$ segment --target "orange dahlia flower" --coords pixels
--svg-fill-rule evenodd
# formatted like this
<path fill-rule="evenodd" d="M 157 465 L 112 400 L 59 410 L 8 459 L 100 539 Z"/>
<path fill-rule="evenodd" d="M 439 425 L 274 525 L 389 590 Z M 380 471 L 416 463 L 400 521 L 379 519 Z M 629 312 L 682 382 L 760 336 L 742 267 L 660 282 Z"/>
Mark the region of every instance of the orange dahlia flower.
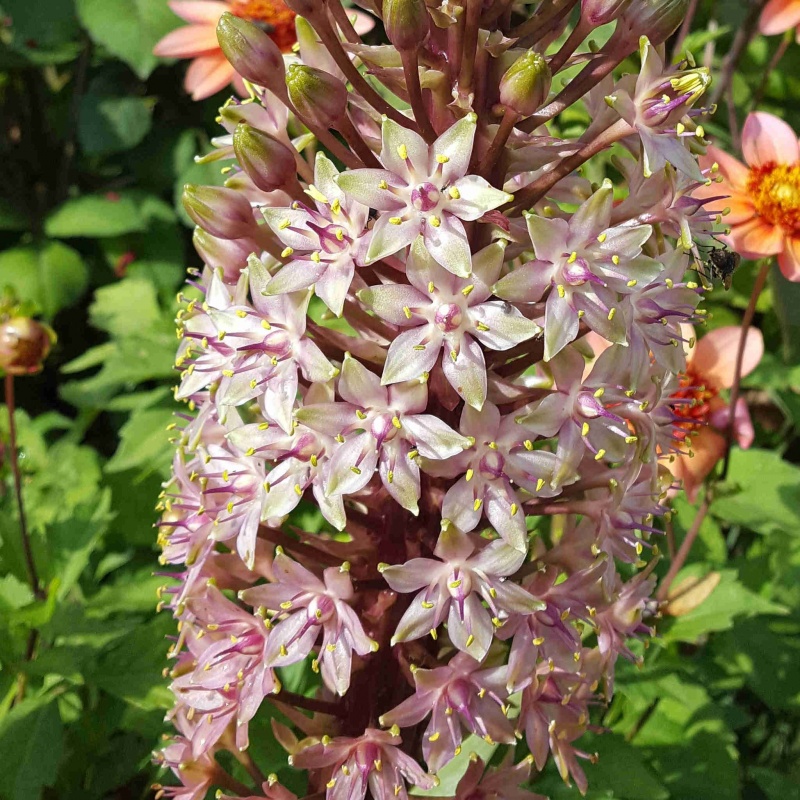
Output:
<path fill-rule="evenodd" d="M 726 444 L 725 432 L 733 415 L 733 438 L 744 450 L 751 446 L 755 435 L 745 400 L 740 398 L 733 411 L 719 393 L 731 388 L 735 378 L 736 360 L 741 333 L 740 326 L 727 326 L 712 330 L 696 342 L 688 351 L 686 372 L 681 381 L 682 388 L 676 395 L 675 414 L 684 421 L 678 425 L 678 435 L 684 435 L 684 452 L 668 459 L 667 464 L 674 477 L 681 481 L 690 502 L 695 502 L 700 486 L 725 453 Z M 761 360 L 764 349 L 763 336 L 758 328 L 749 328 L 746 338 L 742 368 L 743 377 L 752 372 Z M 693 334 L 687 332 L 688 341 L 694 342 Z"/>
<path fill-rule="evenodd" d="M 708 167 L 717 162 L 720 181 L 695 190 L 695 196 L 712 198 L 707 208 L 717 211 L 729 210 L 724 220 L 732 228 L 726 242 L 745 258 L 756 259 L 776 255 L 781 271 L 789 280 L 800 281 L 800 143 L 796 134 L 787 123 L 769 113 L 758 112 L 748 115 L 743 131 L 742 149 L 746 165 L 712 145 L 703 160 L 703 166 Z"/>
<path fill-rule="evenodd" d="M 195 100 L 205 99 L 232 83 L 239 93 L 246 94 L 242 81 L 225 57 L 217 41 L 216 28 L 222 13 L 227 12 L 256 23 L 263 27 L 283 52 L 289 52 L 296 41 L 295 14 L 280 0 L 170 0 L 169 5 L 173 12 L 190 24 L 169 33 L 156 44 L 154 54 L 161 57 L 184 58 L 193 59 L 185 77 L 185 88 Z"/>
<path fill-rule="evenodd" d="M 800 42 L 800 0 L 770 0 L 762 11 L 759 23 L 760 33 L 767 35 L 771 35 L 783 33 L 793 28 L 797 28 L 797 37 Z"/>

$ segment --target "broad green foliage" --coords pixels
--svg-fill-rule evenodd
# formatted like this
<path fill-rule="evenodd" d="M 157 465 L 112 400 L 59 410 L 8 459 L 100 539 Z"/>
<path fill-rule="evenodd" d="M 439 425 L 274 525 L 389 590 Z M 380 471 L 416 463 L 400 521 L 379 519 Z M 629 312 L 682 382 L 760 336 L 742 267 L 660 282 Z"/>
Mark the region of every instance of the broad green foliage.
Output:
<path fill-rule="evenodd" d="M 154 613 L 163 578 L 153 574 L 156 557 L 153 506 L 169 467 L 174 405 L 175 296 L 188 266 L 201 266 L 191 247 L 191 223 L 178 202 L 185 183 L 221 184 L 220 164 L 197 164 L 194 156 L 208 152 L 221 95 L 196 105 L 182 91 L 184 68 L 153 57 L 153 44 L 180 23 L 164 0 L 0 0 L 0 292 L 11 290 L 30 312 L 51 323 L 59 338 L 41 376 L 15 379 L 25 512 L 44 596 L 36 598 L 28 582 L 8 454 L 8 409 L 0 414 L 0 800 L 98 800 L 146 797 L 158 771 L 150 764 L 171 699 L 162 676 L 174 620 Z M 583 743 L 600 761 L 587 767 L 590 800 L 800 800 L 800 284 L 789 284 L 774 271 L 755 313 L 768 352 L 743 386 L 755 423 L 755 445 L 748 451 L 736 450 L 662 616 L 641 667 L 626 662 L 617 670 L 614 700 L 592 720 L 612 732 Z M 800 45 L 791 42 L 777 68 L 767 71 L 781 38 L 753 37 L 734 76 L 732 114 L 725 106 L 705 127 L 722 148 L 735 152 L 731 118 L 740 126 L 758 95 L 760 109 L 780 115 L 800 132 Z M 700 60 L 712 51 L 715 72 L 747 18 L 749 4 L 740 0 L 699 0 L 696 22 L 684 45 Z M 715 291 L 707 300 L 710 328 L 740 323 L 755 279 L 757 265 L 745 262 L 736 273 L 731 292 Z M 268 723 L 251 728 L 252 753 L 264 773 L 277 772 L 285 785 L 304 793 Z M 473 751 L 497 760 L 503 750 L 472 739 L 441 775 L 442 785 L 428 794 L 450 796 Z M 550 765 L 534 782 L 533 790 L 557 800 L 577 799 Z M 691 528 L 697 509 L 679 496 L 671 523 L 676 550 Z M 311 694 L 317 677 L 299 664 L 281 675 L 287 690 Z M 292 519 L 310 532 L 323 529 L 322 517 L 304 504 Z M 669 565 L 667 536 L 657 536 L 661 577 Z M 577 112 L 558 121 L 565 133 L 589 120 Z M 342 325 L 330 320 L 316 299 L 311 314 L 321 324 Z M 602 173 L 589 163 L 584 174 L 590 181 Z M 612 32 L 606 25 L 594 34 L 600 43 Z M 35 659 L 26 657 L 35 630 Z"/>

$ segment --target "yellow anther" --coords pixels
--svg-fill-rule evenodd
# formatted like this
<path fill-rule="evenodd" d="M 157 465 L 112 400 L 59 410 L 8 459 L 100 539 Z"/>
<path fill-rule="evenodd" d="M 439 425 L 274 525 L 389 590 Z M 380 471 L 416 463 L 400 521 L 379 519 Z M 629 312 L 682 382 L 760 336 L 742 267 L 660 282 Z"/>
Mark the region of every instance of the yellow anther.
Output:
<path fill-rule="evenodd" d="M 408 159 L 408 153 L 407 148 L 405 144 L 400 144 L 397 148 L 397 152 L 400 158 L 404 160 Z"/>
<path fill-rule="evenodd" d="M 441 219 L 439 217 L 435 216 L 431 216 L 429 219 L 430 223 L 432 227 L 436 228 L 440 227 L 441 223 Z"/>
<path fill-rule="evenodd" d="M 391 217 L 389 220 L 390 224 L 398 226 L 402 224 L 402 218 L 398 217 Z"/>
<path fill-rule="evenodd" d="M 287 258 L 292 255 L 294 251 L 293 248 L 287 246 L 283 251 L 282 249 L 281 256 L 283 258 Z"/>

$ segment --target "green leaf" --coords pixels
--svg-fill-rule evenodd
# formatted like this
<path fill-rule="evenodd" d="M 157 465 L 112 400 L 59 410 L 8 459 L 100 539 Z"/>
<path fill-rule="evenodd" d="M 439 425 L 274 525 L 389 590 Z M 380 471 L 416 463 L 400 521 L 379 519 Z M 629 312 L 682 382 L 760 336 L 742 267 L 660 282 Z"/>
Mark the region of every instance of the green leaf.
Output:
<path fill-rule="evenodd" d="M 49 236 L 61 238 L 83 237 L 98 238 L 111 237 L 138 231 L 144 231 L 148 226 L 151 219 L 172 219 L 172 213 L 168 206 L 156 197 L 137 192 L 111 193 L 104 195 L 88 195 L 68 200 L 48 217 L 45 224 L 45 230 Z"/>
<path fill-rule="evenodd" d="M 36 311 L 51 320 L 58 311 L 76 302 L 85 291 L 88 281 L 88 271 L 79 253 L 61 242 L 49 242 L 40 247 L 29 246 L 13 248 L 0 253 L 0 288 L 10 287 L 21 301 L 30 302 Z"/>
<path fill-rule="evenodd" d="M 716 498 L 711 508 L 711 513 L 727 522 L 739 524 L 760 533 L 767 534 L 775 530 L 800 532 L 800 468 L 785 461 L 776 452 L 754 448 L 746 451 L 733 450 L 726 488 L 733 490 L 730 494 L 726 491 Z"/>
<path fill-rule="evenodd" d="M 172 455 L 169 440 L 170 435 L 167 428 L 175 423 L 174 409 L 162 407 L 135 411 L 120 430 L 121 443 L 106 467 L 107 472 L 120 472 L 131 469 L 138 469 L 146 475 L 154 471 L 168 471 Z"/>
<path fill-rule="evenodd" d="M 79 31 L 73 0 L 43 0 L 33 3 L 22 0 L 1 0 L 2 13 L 10 20 L 10 48 L 31 62 L 42 65 L 62 62 L 73 59 L 80 50 L 80 44 L 76 41 Z"/>
<path fill-rule="evenodd" d="M 753 779 L 769 800 L 800 800 L 800 782 L 792 779 L 773 770 L 762 767 L 750 767 L 747 773 L 749 778 Z"/>
<path fill-rule="evenodd" d="M 81 100 L 78 121 L 78 138 L 83 152 L 87 155 L 104 155 L 131 149 L 141 142 L 150 130 L 152 122 L 152 113 L 155 102 L 154 98 L 131 96 L 116 96 L 110 93 L 106 87 L 94 81 Z"/>
<path fill-rule="evenodd" d="M 708 597 L 697 607 L 687 614 L 665 624 L 663 633 L 658 629 L 663 642 L 695 642 L 708 633 L 731 628 L 735 617 L 785 613 L 786 609 L 763 598 L 747 589 L 737 578 L 737 570 L 730 569 L 714 570 L 720 574 L 720 581 Z M 712 569 L 707 565 L 694 563 L 680 572 L 676 578 L 675 586 L 688 577 L 702 577 Z"/>
<path fill-rule="evenodd" d="M 33 601 L 33 593 L 29 585 L 16 577 L 12 574 L 6 574 L 0 580 L 0 609 L 8 610 L 11 609 L 19 609 Z"/>
<path fill-rule="evenodd" d="M 28 221 L 24 213 L 5 199 L 0 198 L 0 231 L 24 231 L 28 226 Z"/>
<path fill-rule="evenodd" d="M 102 45 L 132 68 L 139 78 L 146 79 L 159 62 L 152 52 L 153 47 L 167 33 L 179 25 L 181 21 L 169 8 L 163 0 L 77 0 L 76 4 L 79 17 L 94 41 Z"/>
<path fill-rule="evenodd" d="M 62 754 L 64 732 L 57 706 L 52 697 L 30 698 L 24 700 L 13 708 L 0 722 L 0 750 L 3 766 L 0 784 L 0 796 L 5 800 L 32 800 L 40 797 L 42 788 L 54 784 Z"/>

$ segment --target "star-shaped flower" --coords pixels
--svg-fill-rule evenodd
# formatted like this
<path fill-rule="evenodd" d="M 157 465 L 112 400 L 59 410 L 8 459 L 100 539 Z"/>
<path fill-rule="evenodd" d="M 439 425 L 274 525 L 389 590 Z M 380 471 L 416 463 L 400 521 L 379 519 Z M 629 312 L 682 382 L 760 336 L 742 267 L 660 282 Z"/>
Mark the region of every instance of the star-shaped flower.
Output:
<path fill-rule="evenodd" d="M 507 302 L 487 299 L 491 296 L 490 286 L 498 279 L 503 261 L 505 242 L 495 242 L 473 256 L 470 279 L 459 277 L 445 269 L 431 257 L 422 239 L 418 239 L 412 247 L 407 264 L 407 276 L 412 285 L 390 284 L 371 287 L 358 292 L 358 298 L 379 317 L 406 329 L 390 345 L 382 378 L 383 385 L 419 378 L 433 369 L 443 349 L 442 368 L 449 383 L 468 404 L 477 409 L 483 407 L 487 391 L 486 365 L 481 345 L 492 350 L 507 350 L 541 332 L 540 327 Z"/>
<path fill-rule="evenodd" d="M 365 263 L 369 264 L 396 253 L 422 235 L 425 247 L 437 261 L 454 274 L 467 277 L 471 270 L 470 248 L 462 221 L 473 221 L 513 199 L 512 195 L 491 186 L 484 178 L 467 174 L 472 154 L 477 118 L 475 114 L 470 114 L 454 124 L 430 145 L 418 134 L 384 117 L 382 128 L 382 146 L 379 159 L 384 168 L 351 170 L 340 175 L 337 182 L 347 196 L 381 213 L 373 229 Z"/>

